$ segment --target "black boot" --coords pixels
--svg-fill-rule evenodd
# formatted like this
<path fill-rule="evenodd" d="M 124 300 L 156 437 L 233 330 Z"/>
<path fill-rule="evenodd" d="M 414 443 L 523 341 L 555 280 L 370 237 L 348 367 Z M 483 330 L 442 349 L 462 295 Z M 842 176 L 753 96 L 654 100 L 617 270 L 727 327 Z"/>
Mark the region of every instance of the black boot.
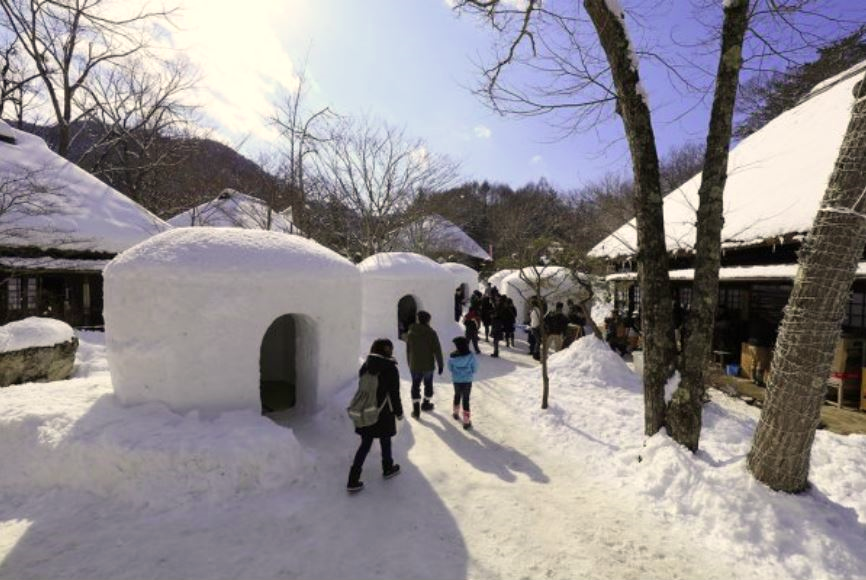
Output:
<path fill-rule="evenodd" d="M 396 464 L 392 461 L 382 461 L 383 473 L 383 479 L 389 479 L 399 474 L 400 470 L 400 465 Z"/>
<path fill-rule="evenodd" d="M 413 406 L 412 417 L 416 419 L 420 418 L 420 416 L 421 406 L 419 402 L 413 402 Z"/>
<path fill-rule="evenodd" d="M 364 486 L 363 482 L 360 481 L 360 479 L 362 468 L 354 466 L 350 468 L 349 476 L 346 488 L 349 493 L 356 493 L 362 490 Z"/>
<path fill-rule="evenodd" d="M 420 408 L 424 411 L 428 411 L 428 412 L 433 410 L 435 406 L 434 405 L 430 400 L 425 398 L 422 403 Z"/>

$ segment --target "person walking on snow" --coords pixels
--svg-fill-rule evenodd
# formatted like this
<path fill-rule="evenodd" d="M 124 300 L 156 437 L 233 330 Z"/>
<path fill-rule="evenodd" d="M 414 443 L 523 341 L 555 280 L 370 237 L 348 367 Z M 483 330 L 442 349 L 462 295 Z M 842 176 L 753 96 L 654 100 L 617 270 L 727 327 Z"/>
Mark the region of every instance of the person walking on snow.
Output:
<path fill-rule="evenodd" d="M 383 477 L 389 479 L 399 474 L 400 466 L 394 463 L 391 448 L 391 439 L 396 433 L 396 420 L 403 420 L 403 410 L 400 394 L 397 362 L 393 357 L 393 343 L 387 339 L 376 339 L 371 346 L 369 355 L 359 371 L 359 377 L 366 373 L 376 376 L 378 381 L 377 390 L 377 403 L 381 408 L 377 423 L 366 427 L 356 428 L 356 433 L 361 436 L 361 443 L 355 455 L 348 477 L 347 491 L 351 493 L 361 491 L 364 485 L 360 478 L 364 462 L 376 437 L 380 440 Z"/>
<path fill-rule="evenodd" d="M 456 350 L 450 354 L 448 362 L 449 370 L 452 376 L 454 388 L 453 413 L 452 415 L 455 420 L 460 420 L 461 402 L 462 404 L 462 418 L 463 428 L 467 430 L 472 428 L 470 405 L 470 397 L 472 384 L 477 367 L 476 357 L 469 351 L 469 343 L 465 337 L 457 337 L 453 339 Z"/>
<path fill-rule="evenodd" d="M 407 334 L 407 356 L 412 380 L 411 393 L 413 407 L 412 416 L 416 419 L 420 417 L 420 410 L 433 411 L 434 405 L 431 400 L 433 395 L 433 372 L 438 366 L 438 374 L 441 375 L 443 371 L 443 359 L 441 347 L 437 333 L 430 326 L 431 315 L 425 311 L 419 311 L 417 315 L 418 323 L 412 325 Z M 424 398 L 422 404 L 420 386 L 423 380 L 424 386 Z"/>
<path fill-rule="evenodd" d="M 484 327 L 485 335 L 485 343 L 489 340 L 490 331 L 492 319 L 493 318 L 494 306 L 493 297 L 487 295 L 482 298 L 480 311 L 481 321 Z"/>
<path fill-rule="evenodd" d="M 465 337 L 473 346 L 476 354 L 480 354 L 480 349 L 478 344 L 479 336 L 479 326 L 478 324 L 479 318 L 477 313 L 474 309 L 470 308 L 464 317 Z"/>

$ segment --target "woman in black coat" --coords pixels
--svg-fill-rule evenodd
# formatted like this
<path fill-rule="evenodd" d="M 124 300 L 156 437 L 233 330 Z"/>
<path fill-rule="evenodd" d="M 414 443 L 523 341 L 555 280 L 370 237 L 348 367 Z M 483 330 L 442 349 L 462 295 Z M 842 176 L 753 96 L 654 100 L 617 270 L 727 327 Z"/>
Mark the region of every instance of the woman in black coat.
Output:
<path fill-rule="evenodd" d="M 361 443 L 356 453 L 349 475 L 347 486 L 348 492 L 357 492 L 364 488 L 360 479 L 363 464 L 376 438 L 380 440 L 382 460 L 383 478 L 388 479 L 399 474 L 400 466 L 394 463 L 391 450 L 391 439 L 396 433 L 396 420 L 403 420 L 403 411 L 399 386 L 399 375 L 396 361 L 393 357 L 393 343 L 387 339 L 378 339 L 373 342 L 369 355 L 359 371 L 359 376 L 368 373 L 378 378 L 377 397 L 377 404 L 382 407 L 377 422 L 372 425 L 356 429 L 356 433 L 361 436 Z"/>

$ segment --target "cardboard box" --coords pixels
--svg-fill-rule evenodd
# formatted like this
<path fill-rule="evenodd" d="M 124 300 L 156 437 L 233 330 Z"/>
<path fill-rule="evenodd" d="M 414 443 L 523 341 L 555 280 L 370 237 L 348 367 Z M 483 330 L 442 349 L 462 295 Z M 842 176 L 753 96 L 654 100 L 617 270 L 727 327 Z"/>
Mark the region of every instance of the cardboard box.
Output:
<path fill-rule="evenodd" d="M 752 345 L 748 343 L 741 343 L 740 371 L 742 375 L 751 380 L 755 380 L 755 373 L 759 368 L 763 374 L 762 379 L 766 381 L 769 371 L 772 359 L 772 350 L 767 347 L 763 347 Z"/>

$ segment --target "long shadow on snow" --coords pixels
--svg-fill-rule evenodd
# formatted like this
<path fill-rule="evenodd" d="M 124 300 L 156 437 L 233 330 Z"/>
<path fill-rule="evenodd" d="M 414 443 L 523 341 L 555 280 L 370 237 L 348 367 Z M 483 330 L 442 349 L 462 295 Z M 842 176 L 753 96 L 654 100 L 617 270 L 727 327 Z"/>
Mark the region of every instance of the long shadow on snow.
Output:
<path fill-rule="evenodd" d="M 422 473 L 407 460 L 407 451 L 415 443 L 410 429 L 404 428 L 394 440 L 395 458 L 403 465 L 400 477 L 386 481 L 381 479 L 379 444 L 374 445 L 364 469 L 365 491 L 354 497 L 345 492 L 348 460 L 359 443 L 344 414 L 322 413 L 291 425 L 300 443 L 311 452 L 314 462 L 298 481 L 273 490 L 242 491 L 215 499 L 186 495 L 172 505 L 151 506 L 64 488 L 4 495 L 0 489 L 0 522 L 22 522 L 2 531 L 17 539 L 0 538 L 15 543 L 0 563 L 0 578 L 267 578 L 290 577 L 315 578 L 466 578 L 469 552 L 456 521 Z M 72 427 L 85 438 L 124 420 L 133 429 L 137 408 L 124 409 L 102 399 Z M 52 453 L 76 453 L 74 445 L 59 443 Z M 141 483 L 142 498 L 155 493 L 146 477 Z"/>
<path fill-rule="evenodd" d="M 421 417 L 435 419 L 435 422 L 424 420 L 421 424 L 429 427 L 459 456 L 478 470 L 495 475 L 505 482 L 516 482 L 516 473 L 523 473 L 533 481 L 539 483 L 549 483 L 549 479 L 540 467 L 528 457 L 510 447 L 503 446 L 493 441 L 475 429 L 464 431 L 461 425 L 450 417 L 446 418 L 438 414 L 426 414 Z"/>

